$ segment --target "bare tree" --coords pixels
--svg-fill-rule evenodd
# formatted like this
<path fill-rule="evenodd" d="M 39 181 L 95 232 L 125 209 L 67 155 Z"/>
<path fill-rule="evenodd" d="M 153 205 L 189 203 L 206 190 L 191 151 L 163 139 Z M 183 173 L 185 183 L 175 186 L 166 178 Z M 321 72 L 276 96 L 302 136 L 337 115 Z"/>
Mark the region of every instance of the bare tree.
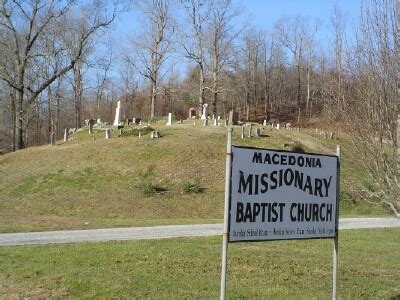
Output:
<path fill-rule="evenodd" d="M 198 114 L 201 116 L 204 99 L 206 71 L 206 51 L 205 47 L 206 40 L 205 36 L 206 30 L 206 21 L 209 19 L 211 1 L 201 0 L 181 0 L 186 13 L 186 21 L 190 26 L 190 33 L 186 30 L 182 30 L 183 39 L 181 40 L 181 44 L 185 52 L 185 56 L 196 63 L 199 71 L 199 81 Z M 186 26 L 186 22 L 185 24 L 182 26 Z"/>
<path fill-rule="evenodd" d="M 234 5 L 231 0 L 217 0 L 212 2 L 210 13 L 210 18 L 207 20 L 209 28 L 209 33 L 208 50 L 211 58 L 212 102 L 212 112 L 216 117 L 217 113 L 218 95 L 221 91 L 220 83 L 222 70 L 230 63 L 231 53 L 233 51 L 234 41 L 239 35 L 243 29 L 235 26 L 235 20 L 241 13 L 240 9 Z"/>
<path fill-rule="evenodd" d="M 303 103 L 301 93 L 302 95 L 302 83 L 301 79 L 302 71 L 305 67 L 304 56 L 307 50 L 310 49 L 315 37 L 318 27 L 318 22 L 310 23 L 309 19 L 299 16 L 292 18 L 281 18 L 276 25 L 276 29 L 280 37 L 280 42 L 291 52 L 293 59 L 293 63 L 296 69 L 297 75 L 297 89 L 296 98 L 298 113 L 298 124 L 300 122 Z"/>
<path fill-rule="evenodd" d="M 95 32 L 100 28 L 108 26 L 114 19 L 114 14 L 110 17 L 104 16 L 100 10 L 92 10 L 100 13 L 88 20 L 89 26 L 80 32 L 80 36 L 76 37 L 77 45 L 73 56 L 63 64 L 55 66 L 54 71 L 48 78 L 38 78 L 32 77 L 28 80 L 29 71 L 33 65 L 38 63 L 41 57 L 48 55 L 41 50 L 41 43 L 45 34 L 50 32 L 60 19 L 66 19 L 74 4 L 73 0 L 63 1 L 49 0 L 51 1 L 37 0 L 32 1 L 18 0 L 12 1 L 2 0 L 0 6 L 0 44 L 4 52 L 0 59 L 0 76 L 15 92 L 15 149 L 20 149 L 24 147 L 23 137 L 24 131 L 24 121 L 27 117 L 27 109 L 44 90 L 56 80 L 74 68 L 82 53 L 87 43 Z M 59 47 L 56 51 L 57 55 L 66 56 L 65 50 L 58 30 L 53 38 L 60 40 Z M 65 31 L 71 30 L 64 26 Z"/>
<path fill-rule="evenodd" d="M 364 2 L 358 34 L 356 40 L 356 46 L 348 62 L 349 71 L 352 76 L 352 87 L 351 96 L 346 99 L 346 123 L 351 129 L 353 134 L 354 148 L 356 152 L 355 156 L 359 163 L 364 166 L 367 173 L 371 179 L 371 187 L 360 187 L 367 201 L 386 205 L 400 218 L 400 211 L 399 188 L 397 159 L 396 155 L 399 142 L 397 138 L 399 106 L 399 96 L 397 87 L 398 81 L 398 57 L 396 52 L 397 36 L 396 22 L 398 17 L 394 0 L 369 0 Z"/>
<path fill-rule="evenodd" d="M 127 61 L 133 64 L 139 73 L 150 81 L 151 88 L 150 103 L 150 116 L 154 117 L 160 71 L 172 47 L 172 38 L 174 31 L 174 26 L 172 16 L 172 5 L 170 0 L 142 0 L 137 2 L 137 8 L 143 15 L 144 19 L 142 23 L 144 29 L 133 41 L 135 49 L 135 60 L 127 56 Z"/>

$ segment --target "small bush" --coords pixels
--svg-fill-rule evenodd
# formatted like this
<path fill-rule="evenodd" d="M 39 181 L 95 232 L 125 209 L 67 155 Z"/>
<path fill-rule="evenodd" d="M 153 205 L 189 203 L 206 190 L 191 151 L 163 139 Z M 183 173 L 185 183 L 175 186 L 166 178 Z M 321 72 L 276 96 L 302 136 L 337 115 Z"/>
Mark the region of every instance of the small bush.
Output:
<path fill-rule="evenodd" d="M 141 181 L 140 181 L 138 185 L 143 194 L 147 196 L 151 196 L 157 194 L 163 193 L 163 192 L 167 191 L 167 189 L 159 183 L 155 182 L 155 180 L 153 179 L 145 179 Z"/>
<path fill-rule="evenodd" d="M 186 179 L 181 182 L 182 189 L 184 194 L 196 193 L 200 193 L 204 191 L 204 188 L 201 187 L 199 182 L 197 180 L 187 179 Z"/>
<path fill-rule="evenodd" d="M 302 144 L 299 142 L 294 142 L 291 146 L 291 151 L 299 153 L 305 153 L 305 151 Z"/>
<path fill-rule="evenodd" d="M 155 177 L 154 166 L 151 166 L 139 173 L 139 179 L 137 185 L 138 189 L 141 190 L 144 195 L 149 196 L 162 193 L 168 190 L 167 189 L 161 182 L 162 181 L 157 182 Z"/>
<path fill-rule="evenodd" d="M 134 136 L 139 136 L 139 132 L 140 132 L 142 136 L 143 136 L 149 133 L 154 130 L 152 127 L 148 126 L 142 126 L 144 127 L 140 127 L 131 129 L 122 130 L 122 134 L 119 136 L 123 137 Z"/>

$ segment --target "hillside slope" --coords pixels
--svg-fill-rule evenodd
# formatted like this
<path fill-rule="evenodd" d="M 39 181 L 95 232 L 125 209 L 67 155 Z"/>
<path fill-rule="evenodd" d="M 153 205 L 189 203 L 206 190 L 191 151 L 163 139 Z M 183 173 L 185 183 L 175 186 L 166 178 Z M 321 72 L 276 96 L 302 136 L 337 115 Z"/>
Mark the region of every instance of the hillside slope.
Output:
<path fill-rule="evenodd" d="M 162 139 L 150 139 L 148 134 L 140 138 L 136 136 L 117 137 L 118 132 L 114 130 L 112 139 L 104 140 L 104 132 L 99 131 L 90 137 L 86 130 L 74 134 L 67 143 L 58 142 L 56 146 L 43 146 L 30 148 L 0 157 L 0 232 L 48 230 L 162 224 L 172 224 L 214 222 L 222 221 L 223 216 L 226 128 L 220 127 L 194 125 L 192 120 L 167 128 L 164 121 L 150 125 L 161 131 Z M 284 144 L 296 141 L 301 143 L 307 152 L 327 153 L 331 154 L 335 152 L 336 144 L 342 144 L 342 185 L 340 214 L 345 215 L 377 215 L 388 214 L 383 208 L 360 201 L 356 197 L 354 183 L 368 182 L 359 166 L 354 165 L 346 150 L 348 142 L 342 136 L 337 140 L 326 139 L 311 131 L 279 130 L 262 130 L 266 136 L 240 139 L 241 127 L 234 127 L 234 144 L 277 149 L 284 149 Z M 192 190 L 197 193 L 184 193 Z"/>

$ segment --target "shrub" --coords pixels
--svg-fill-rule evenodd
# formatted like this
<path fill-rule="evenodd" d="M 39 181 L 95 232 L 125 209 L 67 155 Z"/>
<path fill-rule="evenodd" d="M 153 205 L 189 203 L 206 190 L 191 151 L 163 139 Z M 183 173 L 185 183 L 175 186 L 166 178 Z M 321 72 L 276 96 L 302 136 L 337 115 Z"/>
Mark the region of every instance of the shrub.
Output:
<path fill-rule="evenodd" d="M 184 194 L 196 193 L 200 193 L 204 191 L 204 188 L 201 187 L 199 182 L 197 181 L 199 180 L 186 179 L 181 182 L 182 189 Z"/>
<path fill-rule="evenodd" d="M 158 183 L 153 179 L 145 179 L 139 182 L 139 187 L 143 194 L 147 196 L 151 196 L 157 194 L 163 193 L 163 192 L 167 191 L 167 189 L 159 183 Z"/>
<path fill-rule="evenodd" d="M 291 151 L 299 153 L 305 153 L 305 151 L 302 144 L 299 142 L 294 142 L 291 147 Z"/>
<path fill-rule="evenodd" d="M 143 136 L 149 133 L 154 130 L 152 127 L 148 126 L 144 126 L 142 127 L 138 127 L 136 128 L 123 130 L 121 135 L 120 135 L 121 137 L 134 136 L 138 136 L 140 131 L 142 136 Z"/>
<path fill-rule="evenodd" d="M 162 193 L 168 190 L 167 189 L 161 182 L 162 181 L 157 182 L 155 177 L 154 166 L 150 166 L 145 170 L 140 173 L 138 181 L 137 186 L 142 192 L 144 195 L 149 196 Z"/>

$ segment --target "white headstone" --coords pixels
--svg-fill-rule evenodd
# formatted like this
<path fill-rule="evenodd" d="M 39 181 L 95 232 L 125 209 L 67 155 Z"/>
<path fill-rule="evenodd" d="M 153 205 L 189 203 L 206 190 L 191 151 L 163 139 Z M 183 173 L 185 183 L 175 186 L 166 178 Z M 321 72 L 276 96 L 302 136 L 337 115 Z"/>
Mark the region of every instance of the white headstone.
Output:
<path fill-rule="evenodd" d="M 281 124 L 277 123 L 276 128 L 278 131 L 280 129 L 280 125 Z"/>
<path fill-rule="evenodd" d="M 99 117 L 97 120 L 97 124 L 101 124 L 101 119 Z"/>
<path fill-rule="evenodd" d="M 249 138 L 252 137 L 252 124 L 250 124 L 249 127 L 248 136 Z"/>
<path fill-rule="evenodd" d="M 70 129 L 66 128 L 64 130 L 64 142 L 67 142 L 69 137 L 69 130 Z"/>
<path fill-rule="evenodd" d="M 214 126 L 218 126 L 218 123 L 216 118 L 214 118 L 213 125 Z"/>
<path fill-rule="evenodd" d="M 244 133 L 245 129 L 243 125 L 241 128 L 241 136 L 242 140 L 244 137 Z"/>
<path fill-rule="evenodd" d="M 263 126 L 267 126 L 267 121 L 266 118 L 263 122 Z"/>
<path fill-rule="evenodd" d="M 203 127 L 204 126 L 208 126 L 208 118 L 204 119 Z"/>
<path fill-rule="evenodd" d="M 121 114 L 120 116 L 121 110 L 121 102 L 119 101 L 118 100 L 117 105 L 116 111 L 115 118 L 113 125 L 115 126 L 119 126 L 120 124 L 120 120 Z"/>
<path fill-rule="evenodd" d="M 56 136 L 55 132 L 52 132 L 50 136 L 50 140 L 51 146 L 54 146 L 56 141 Z"/>
<path fill-rule="evenodd" d="M 109 129 L 106 129 L 105 134 L 105 139 L 110 139 L 111 137 L 111 129 L 107 128 Z"/>
<path fill-rule="evenodd" d="M 172 113 L 169 113 L 168 116 L 168 120 L 166 126 L 172 126 Z"/>
<path fill-rule="evenodd" d="M 207 103 L 203 105 L 203 111 L 201 117 L 202 121 L 203 120 L 208 118 L 208 105 Z"/>

